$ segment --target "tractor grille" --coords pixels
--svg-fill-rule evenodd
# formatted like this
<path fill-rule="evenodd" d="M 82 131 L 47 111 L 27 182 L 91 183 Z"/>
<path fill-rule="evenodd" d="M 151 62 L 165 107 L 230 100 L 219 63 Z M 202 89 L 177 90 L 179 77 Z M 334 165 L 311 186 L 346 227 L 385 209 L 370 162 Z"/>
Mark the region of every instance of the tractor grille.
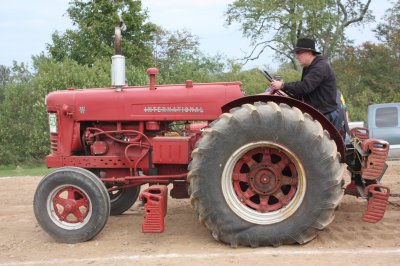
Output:
<path fill-rule="evenodd" d="M 52 152 L 54 152 L 54 153 L 58 151 L 58 134 L 51 133 L 50 136 L 50 143 Z"/>

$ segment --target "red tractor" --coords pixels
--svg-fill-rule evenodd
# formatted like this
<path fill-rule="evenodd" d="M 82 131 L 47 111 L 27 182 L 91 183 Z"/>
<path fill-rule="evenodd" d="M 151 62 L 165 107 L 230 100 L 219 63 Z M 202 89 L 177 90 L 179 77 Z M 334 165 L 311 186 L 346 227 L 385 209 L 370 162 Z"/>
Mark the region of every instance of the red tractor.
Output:
<path fill-rule="evenodd" d="M 314 238 L 317 232 L 332 222 L 335 211 L 343 195 L 343 172 L 347 163 L 353 182 L 345 189 L 348 193 L 368 199 L 368 209 L 364 215 L 365 221 L 378 222 L 384 215 L 389 189 L 378 184 L 386 168 L 386 161 L 389 145 L 384 141 L 368 139 L 367 132 L 359 128 L 352 132 L 352 144 L 346 147 L 341 135 L 321 113 L 302 102 L 288 97 L 273 95 L 260 95 L 244 97 L 240 82 L 196 84 L 189 80 L 183 85 L 156 85 L 157 69 L 149 69 L 150 86 L 134 87 L 125 85 L 124 57 L 116 54 L 113 58 L 113 84 L 111 88 L 57 91 L 49 94 L 46 99 L 50 132 L 51 154 L 46 157 L 47 166 L 56 170 L 42 179 L 34 196 L 34 211 L 38 222 L 45 231 L 58 241 L 68 243 L 87 241 L 97 235 L 107 222 L 108 216 L 121 214 L 130 208 L 139 197 L 143 200 L 146 212 L 143 228 L 144 232 L 160 232 L 164 229 L 163 220 L 166 211 L 167 185 L 172 184 L 170 195 L 174 198 L 190 198 L 200 221 L 211 233 L 214 238 L 231 245 L 258 246 L 308 242 Z"/>

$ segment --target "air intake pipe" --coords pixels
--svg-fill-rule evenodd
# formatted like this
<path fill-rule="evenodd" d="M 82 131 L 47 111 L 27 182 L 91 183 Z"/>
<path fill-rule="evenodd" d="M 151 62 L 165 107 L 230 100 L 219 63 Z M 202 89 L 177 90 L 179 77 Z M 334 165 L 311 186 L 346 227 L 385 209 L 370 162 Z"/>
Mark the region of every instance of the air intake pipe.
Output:
<path fill-rule="evenodd" d="M 112 77 L 111 76 L 112 82 L 112 86 L 115 87 L 121 87 L 126 85 L 125 70 L 125 58 L 122 54 L 121 43 L 121 28 L 119 27 L 115 27 L 115 37 L 114 41 L 115 49 L 115 54 L 112 58 L 112 65 L 111 69 Z"/>

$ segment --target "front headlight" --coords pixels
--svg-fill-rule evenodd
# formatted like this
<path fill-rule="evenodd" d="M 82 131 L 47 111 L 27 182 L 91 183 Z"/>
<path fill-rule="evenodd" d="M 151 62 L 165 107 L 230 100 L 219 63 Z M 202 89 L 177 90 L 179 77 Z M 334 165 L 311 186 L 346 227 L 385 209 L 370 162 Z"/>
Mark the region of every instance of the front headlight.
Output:
<path fill-rule="evenodd" d="M 54 133 L 57 134 L 57 114 L 55 113 L 48 113 L 49 121 L 49 125 L 50 133 Z"/>

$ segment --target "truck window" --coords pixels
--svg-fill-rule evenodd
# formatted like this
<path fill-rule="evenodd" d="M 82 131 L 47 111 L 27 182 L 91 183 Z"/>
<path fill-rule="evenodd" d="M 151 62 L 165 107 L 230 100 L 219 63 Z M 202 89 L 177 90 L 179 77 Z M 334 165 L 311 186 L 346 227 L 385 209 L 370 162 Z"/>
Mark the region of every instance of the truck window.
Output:
<path fill-rule="evenodd" d="M 376 111 L 376 125 L 378 128 L 381 127 L 396 127 L 398 124 L 398 111 L 396 107 L 386 107 L 382 108 L 378 108 Z"/>

